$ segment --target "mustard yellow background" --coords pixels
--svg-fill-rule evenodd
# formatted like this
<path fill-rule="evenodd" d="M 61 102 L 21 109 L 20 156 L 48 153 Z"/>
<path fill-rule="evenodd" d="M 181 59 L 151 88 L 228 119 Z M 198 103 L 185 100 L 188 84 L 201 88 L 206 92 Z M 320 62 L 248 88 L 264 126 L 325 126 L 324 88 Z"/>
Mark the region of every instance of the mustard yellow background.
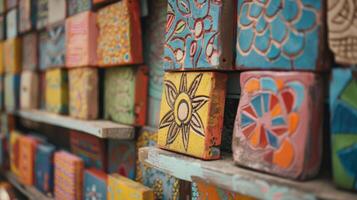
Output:
<path fill-rule="evenodd" d="M 4 42 L 0 42 L 0 74 L 3 74 L 5 70 L 4 59 Z"/>
<path fill-rule="evenodd" d="M 203 157 L 205 150 L 205 137 L 201 136 L 196 133 L 190 128 L 189 136 L 189 140 L 187 152 L 185 150 L 182 138 L 182 133 L 183 132 L 179 131 L 178 136 L 172 144 L 166 146 L 166 140 L 168 135 L 168 131 L 169 127 L 166 127 L 158 130 L 158 143 L 160 147 L 161 147 L 197 157 Z M 201 81 L 195 94 L 197 96 L 203 95 L 210 97 L 212 86 L 213 73 L 208 72 L 204 72 Z M 209 99 L 197 112 L 201 119 L 205 130 L 207 129 L 209 116 L 209 107 L 211 100 Z M 180 81 L 182 73 L 165 73 L 164 80 L 168 80 L 172 82 L 176 87 L 177 92 L 179 92 Z M 169 112 L 170 108 L 166 99 L 166 95 L 165 86 L 163 86 L 163 90 L 161 103 L 160 116 L 160 122 L 165 114 Z M 186 73 L 187 77 L 187 90 L 190 88 L 191 84 L 195 77 L 201 73 L 190 72 Z"/>
<path fill-rule="evenodd" d="M 56 69 L 47 70 L 46 73 L 46 89 L 45 93 L 46 109 L 47 111 L 57 113 L 63 113 L 67 112 L 68 108 L 68 92 L 67 73 L 68 72 L 63 69 L 58 68 Z"/>
<path fill-rule="evenodd" d="M 154 200 L 154 195 L 153 191 L 149 188 L 137 182 L 136 182 L 124 177 L 117 174 L 112 174 L 108 176 L 108 192 L 107 196 L 108 200 L 128 199 L 133 200 Z"/>

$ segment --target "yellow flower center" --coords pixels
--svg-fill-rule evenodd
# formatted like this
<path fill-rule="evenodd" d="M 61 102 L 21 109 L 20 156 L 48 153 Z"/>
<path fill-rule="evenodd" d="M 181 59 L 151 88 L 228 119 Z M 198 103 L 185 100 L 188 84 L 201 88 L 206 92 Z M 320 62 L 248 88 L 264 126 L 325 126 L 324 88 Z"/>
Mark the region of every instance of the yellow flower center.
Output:
<path fill-rule="evenodd" d="M 180 93 L 176 99 L 175 101 L 174 108 L 174 115 L 176 123 L 180 126 L 183 124 L 187 124 L 190 120 L 192 115 L 192 105 L 190 97 L 185 93 Z"/>

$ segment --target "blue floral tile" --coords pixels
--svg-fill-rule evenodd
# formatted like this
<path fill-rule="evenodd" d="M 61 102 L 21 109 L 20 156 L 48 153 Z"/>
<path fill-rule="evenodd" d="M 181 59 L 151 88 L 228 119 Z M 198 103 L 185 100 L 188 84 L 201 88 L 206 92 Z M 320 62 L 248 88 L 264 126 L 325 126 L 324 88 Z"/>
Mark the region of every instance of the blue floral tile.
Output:
<path fill-rule="evenodd" d="M 236 67 L 241 68 L 268 69 L 301 70 L 321 70 L 324 66 L 321 57 L 325 50 L 324 37 L 323 33 L 324 29 L 322 16 L 323 0 L 254 0 L 250 1 L 242 0 L 238 0 L 237 39 Z"/>
<path fill-rule="evenodd" d="M 233 63 L 233 44 L 233 15 L 234 1 L 211 0 L 201 1 L 177 0 L 168 0 L 167 22 L 166 27 L 166 34 L 164 54 L 164 69 L 171 69 L 213 68 L 218 69 L 232 67 Z"/>

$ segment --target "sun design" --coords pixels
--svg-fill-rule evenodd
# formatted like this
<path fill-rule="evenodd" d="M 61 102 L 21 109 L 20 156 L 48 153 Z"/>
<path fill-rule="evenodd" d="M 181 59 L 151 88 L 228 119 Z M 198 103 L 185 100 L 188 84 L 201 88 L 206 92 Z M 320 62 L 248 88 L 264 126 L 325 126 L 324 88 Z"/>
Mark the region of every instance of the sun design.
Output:
<path fill-rule="evenodd" d="M 166 113 L 160 122 L 159 128 L 161 129 L 169 126 L 168 135 L 166 141 L 166 145 L 172 144 L 178 136 L 181 131 L 182 134 L 182 139 L 185 150 L 187 151 L 188 147 L 190 128 L 197 134 L 204 137 L 204 126 L 200 117 L 197 111 L 205 105 L 209 99 L 209 97 L 204 95 L 196 96 L 195 94 L 200 84 L 203 74 L 197 75 L 192 82 L 189 88 L 187 90 L 187 75 L 183 73 L 180 80 L 179 91 L 171 81 L 164 81 L 165 89 L 165 97 L 168 104 L 170 108 L 170 112 Z"/>

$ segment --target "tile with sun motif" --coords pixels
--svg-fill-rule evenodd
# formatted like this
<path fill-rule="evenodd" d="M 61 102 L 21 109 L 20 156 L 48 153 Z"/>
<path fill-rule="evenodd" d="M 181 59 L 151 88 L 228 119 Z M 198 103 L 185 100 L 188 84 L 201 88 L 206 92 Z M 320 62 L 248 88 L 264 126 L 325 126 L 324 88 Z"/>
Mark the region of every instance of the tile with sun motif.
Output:
<path fill-rule="evenodd" d="M 162 97 L 160 115 L 160 119 L 158 135 L 158 143 L 159 147 L 204 159 L 217 159 L 220 155 L 221 134 L 223 125 L 223 118 L 226 83 L 227 78 L 225 74 L 214 72 L 174 72 L 170 73 L 165 73 L 164 80 L 164 91 Z"/>
<path fill-rule="evenodd" d="M 236 66 L 241 69 L 262 69 L 269 70 L 273 69 L 294 70 L 309 70 L 311 71 L 324 70 L 328 67 L 329 57 L 325 57 L 328 49 L 325 40 L 326 36 L 325 31 L 325 17 L 324 13 L 325 1 L 321 0 L 285 0 L 267 1 L 253 0 L 249 1 L 243 0 L 238 0 L 238 9 L 237 13 L 238 17 L 237 24 Z"/>
<path fill-rule="evenodd" d="M 262 71 L 242 72 L 240 81 L 241 91 L 241 96 L 234 127 L 233 138 L 233 150 L 234 160 L 237 164 L 281 176 L 296 179 L 305 179 L 314 176 L 318 171 L 321 160 L 321 148 L 323 101 L 323 87 L 321 78 L 317 75 L 307 72 L 282 72 Z"/>
<path fill-rule="evenodd" d="M 116 3 L 111 4 L 101 9 L 97 12 L 97 25 L 99 30 L 97 54 L 98 58 L 98 65 L 103 66 L 114 66 L 132 64 L 140 64 L 143 62 L 142 51 L 140 12 L 139 0 L 122 0 Z"/>
<path fill-rule="evenodd" d="M 357 127 L 356 123 L 357 117 L 357 70 L 345 69 L 333 69 L 332 80 L 330 83 L 330 105 L 331 121 L 330 122 L 332 154 L 332 165 L 334 181 L 338 187 L 357 191 L 357 175 L 356 171 L 357 167 Z"/>
<path fill-rule="evenodd" d="M 233 35 L 234 19 L 233 14 L 235 5 L 235 1 L 210 0 L 206 1 L 172 0 L 168 0 L 168 5 L 166 31 L 164 58 L 164 68 L 168 70 L 171 69 L 190 69 L 194 68 L 217 69 L 228 69 L 232 67 L 233 54 L 232 49 L 234 40 Z"/>

